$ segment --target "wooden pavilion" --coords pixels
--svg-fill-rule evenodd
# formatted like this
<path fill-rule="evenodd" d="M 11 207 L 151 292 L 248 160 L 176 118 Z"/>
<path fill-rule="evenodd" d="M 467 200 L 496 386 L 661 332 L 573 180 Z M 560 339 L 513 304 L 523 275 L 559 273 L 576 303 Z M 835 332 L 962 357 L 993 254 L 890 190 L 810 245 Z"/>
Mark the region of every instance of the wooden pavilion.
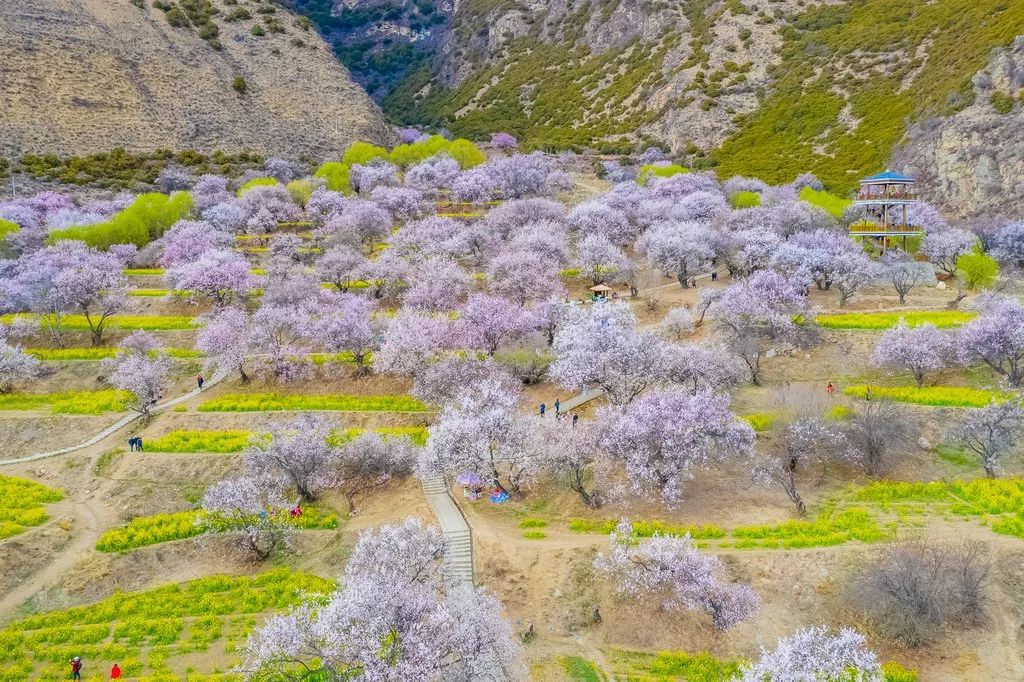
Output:
<path fill-rule="evenodd" d="M 850 236 L 863 239 L 871 238 L 879 242 L 883 254 L 892 239 L 902 237 L 903 248 L 907 249 L 907 237 L 924 236 L 923 227 L 912 225 L 907 211 L 918 201 L 913 178 L 890 170 L 886 171 L 861 180 L 858 194 L 853 204 L 863 209 L 865 217 L 850 226 Z"/>

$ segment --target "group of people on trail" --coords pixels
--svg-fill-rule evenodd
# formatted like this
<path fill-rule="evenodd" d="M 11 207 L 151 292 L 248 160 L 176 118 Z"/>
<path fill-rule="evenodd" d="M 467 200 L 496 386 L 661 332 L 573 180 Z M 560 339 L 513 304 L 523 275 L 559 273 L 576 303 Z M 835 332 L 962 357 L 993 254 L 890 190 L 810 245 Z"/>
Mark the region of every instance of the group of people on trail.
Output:
<path fill-rule="evenodd" d="M 566 417 L 569 415 L 561 410 L 561 400 L 556 398 L 553 405 L 555 410 L 555 415 L 556 419 L 561 419 Z M 545 417 L 547 410 L 547 406 L 544 402 L 539 405 L 539 414 L 541 418 Z M 578 414 L 572 414 L 572 424 L 575 428 L 579 418 Z"/>
<path fill-rule="evenodd" d="M 130 451 L 143 451 L 143 441 L 140 436 L 136 436 L 128 439 L 128 444 L 130 448 Z"/>
<path fill-rule="evenodd" d="M 75 656 L 69 661 L 71 668 L 72 680 L 81 680 L 82 662 L 80 656 Z M 117 663 L 114 663 L 110 672 L 110 679 L 120 679 L 122 675 L 121 669 Z"/>

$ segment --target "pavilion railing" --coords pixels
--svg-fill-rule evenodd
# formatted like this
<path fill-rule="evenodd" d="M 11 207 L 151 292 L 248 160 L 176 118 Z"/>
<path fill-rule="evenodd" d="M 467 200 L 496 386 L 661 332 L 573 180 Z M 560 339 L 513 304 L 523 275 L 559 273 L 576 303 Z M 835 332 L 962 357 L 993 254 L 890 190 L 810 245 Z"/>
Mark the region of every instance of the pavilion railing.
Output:
<path fill-rule="evenodd" d="M 860 192 L 857 196 L 857 200 L 862 201 L 883 201 L 888 199 L 903 200 L 917 200 L 918 196 L 916 192 L 904 191 L 891 191 L 887 192 Z"/>

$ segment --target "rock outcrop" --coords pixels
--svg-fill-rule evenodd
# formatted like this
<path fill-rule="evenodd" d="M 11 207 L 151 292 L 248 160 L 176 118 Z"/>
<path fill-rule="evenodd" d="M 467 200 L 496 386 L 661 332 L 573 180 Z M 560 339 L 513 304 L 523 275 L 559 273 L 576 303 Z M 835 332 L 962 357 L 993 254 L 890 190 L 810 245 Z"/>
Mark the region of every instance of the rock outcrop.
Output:
<path fill-rule="evenodd" d="M 993 50 L 988 66 L 973 78 L 974 103 L 952 117 L 932 120 L 910 130 L 907 143 L 896 154 L 896 162 L 917 177 L 925 198 L 944 207 L 949 214 L 964 217 L 985 214 L 999 214 L 1018 217 L 1024 215 L 1024 36 L 1019 36 L 1010 47 Z"/>
<path fill-rule="evenodd" d="M 216 41 L 204 40 L 195 26 L 172 26 L 168 15 L 148 2 L 121 0 L 11 0 L 0 3 L 0 154 L 10 157 L 26 153 L 84 154 L 122 147 L 136 152 L 158 149 L 249 150 L 267 154 L 319 157 L 333 156 L 354 140 L 386 141 L 390 134 L 380 113 L 319 36 L 284 8 L 245 0 L 229 7 L 212 0 L 214 31 L 220 31 Z M 244 8 L 243 18 L 227 21 L 227 15 Z"/>

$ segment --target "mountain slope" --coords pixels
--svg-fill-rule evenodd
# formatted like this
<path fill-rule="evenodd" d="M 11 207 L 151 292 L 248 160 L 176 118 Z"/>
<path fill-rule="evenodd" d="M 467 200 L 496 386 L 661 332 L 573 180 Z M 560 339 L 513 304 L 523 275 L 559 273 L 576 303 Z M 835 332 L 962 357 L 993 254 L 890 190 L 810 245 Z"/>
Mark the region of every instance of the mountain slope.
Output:
<path fill-rule="evenodd" d="M 246 149 L 267 154 L 320 156 L 336 154 L 354 139 L 383 140 L 390 136 L 379 111 L 333 56 L 320 37 L 286 9 L 256 0 L 239 0 L 231 6 L 219 0 L 183 0 L 162 3 L 167 12 L 140 0 L 33 0 L 29 2 L 0 2 L 0 97 L 5 103 L 0 122 L 0 152 L 7 156 L 29 153 L 85 154 L 123 147 L 133 151 L 192 148 L 231 151 Z"/>
<path fill-rule="evenodd" d="M 688 154 L 694 166 L 717 166 L 721 175 L 749 174 L 786 182 L 802 171 L 815 171 L 835 190 L 848 190 L 865 174 L 885 167 L 911 124 L 952 116 L 972 104 L 972 77 L 985 66 L 990 50 L 1007 46 L 1024 31 L 1024 2 L 1009 0 L 665 0 L 463 0 L 456 4 L 449 36 L 432 66 L 409 77 L 384 101 L 385 110 L 401 120 L 449 125 L 456 134 L 479 136 L 493 130 L 508 129 L 532 147 L 590 146 L 613 152 L 656 140 Z"/>

